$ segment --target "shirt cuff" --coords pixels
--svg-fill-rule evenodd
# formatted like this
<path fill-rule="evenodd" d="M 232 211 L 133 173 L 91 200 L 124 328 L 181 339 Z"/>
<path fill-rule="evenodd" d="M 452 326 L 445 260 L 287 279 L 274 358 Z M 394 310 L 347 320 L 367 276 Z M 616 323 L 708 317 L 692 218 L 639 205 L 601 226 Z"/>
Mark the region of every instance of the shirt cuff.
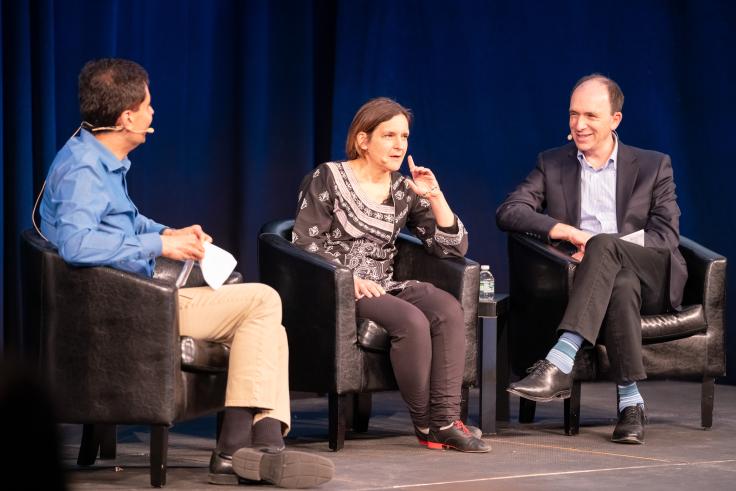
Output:
<path fill-rule="evenodd" d="M 457 216 L 454 216 L 454 221 L 452 225 L 448 227 L 445 227 L 437 225 L 437 229 L 442 232 L 446 234 L 456 235 L 459 231 L 458 221 Z"/>
<path fill-rule="evenodd" d="M 465 234 L 465 230 L 461 221 L 455 216 L 456 223 L 454 224 L 455 232 L 453 233 L 443 231 L 451 228 L 437 226 L 435 233 L 435 240 L 439 243 L 448 246 L 456 246 L 462 243 L 463 238 Z"/>
<path fill-rule="evenodd" d="M 149 229 L 148 232 L 160 234 L 166 229 L 171 227 L 169 227 L 158 223 L 154 223 Z"/>
<path fill-rule="evenodd" d="M 162 240 L 160 234 L 157 232 L 147 233 L 138 235 L 144 257 L 148 259 L 154 259 L 162 254 Z"/>

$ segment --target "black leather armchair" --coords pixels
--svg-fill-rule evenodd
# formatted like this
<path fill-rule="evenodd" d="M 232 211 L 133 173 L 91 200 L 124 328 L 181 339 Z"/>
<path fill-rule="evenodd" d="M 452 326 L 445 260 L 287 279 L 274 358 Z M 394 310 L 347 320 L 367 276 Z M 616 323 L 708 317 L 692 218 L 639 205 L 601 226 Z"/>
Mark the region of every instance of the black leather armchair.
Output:
<path fill-rule="evenodd" d="M 290 388 L 294 390 L 329 394 L 329 447 L 336 451 L 343 447 L 345 432 L 350 423 L 355 431 L 366 431 L 370 412 L 370 392 L 397 389 L 388 355 L 389 335 L 377 323 L 363 319 L 356 319 L 353 276 L 350 270 L 290 244 L 294 220 L 279 220 L 264 225 L 259 235 L 259 260 L 260 280 L 276 289 L 281 296 L 284 308 L 283 323 L 287 331 L 290 349 Z M 398 252 L 395 262 L 394 278 L 425 280 L 453 294 L 464 308 L 467 346 L 463 386 L 463 420 L 467 415 L 468 387 L 477 383 L 477 346 L 476 335 L 479 280 L 479 264 L 466 259 L 439 259 L 428 254 L 416 238 L 402 233 L 397 241 Z"/>
<path fill-rule="evenodd" d="M 697 380 L 702 382 L 701 407 L 701 423 L 704 428 L 712 427 L 713 398 L 715 377 L 725 375 L 725 302 L 726 258 L 682 236 L 679 248 L 686 261 L 689 275 L 684 293 L 683 305 L 681 311 L 660 315 L 642 316 L 643 359 L 648 378 Z M 510 317 L 513 371 L 520 375 L 537 360 L 543 358 L 556 341 L 556 329 L 563 316 L 572 286 L 577 262 L 569 257 L 569 251 L 564 251 L 526 235 L 510 234 L 508 242 L 511 304 Z M 571 397 L 565 400 L 565 432 L 569 435 L 578 434 L 579 428 L 581 382 L 607 377 L 608 363 L 605 346 L 599 344 L 579 351 L 575 364 Z M 534 417 L 535 403 L 521 398 L 520 421 L 529 423 Z"/>
<path fill-rule="evenodd" d="M 158 487 L 165 485 L 168 438 L 168 429 L 176 422 L 223 410 L 230 348 L 220 344 L 180 336 L 178 326 L 178 299 L 175 281 L 182 264 L 160 257 L 153 279 L 106 267 L 77 268 L 67 265 L 53 246 L 32 230 L 25 230 L 21 237 L 21 267 L 23 311 L 23 333 L 32 358 L 37 359 L 42 374 L 52 392 L 59 422 L 85 424 L 78 460 L 78 465 L 93 465 L 99 452 L 102 459 L 115 457 L 115 424 L 145 424 L 151 427 L 151 485 Z M 205 285 L 199 268 L 195 266 L 186 286 Z M 242 277 L 234 272 L 227 283 L 242 282 Z"/>

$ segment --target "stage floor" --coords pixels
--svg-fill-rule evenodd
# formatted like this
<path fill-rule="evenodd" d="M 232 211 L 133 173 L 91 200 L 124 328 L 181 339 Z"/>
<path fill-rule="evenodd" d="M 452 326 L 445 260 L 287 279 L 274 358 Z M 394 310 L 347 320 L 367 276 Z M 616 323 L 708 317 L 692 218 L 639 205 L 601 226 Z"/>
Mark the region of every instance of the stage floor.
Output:
<path fill-rule="evenodd" d="M 535 424 L 517 423 L 518 398 L 511 397 L 511 422 L 500 426 L 499 433 L 485 438 L 494 447 L 489 454 L 465 454 L 449 451 L 432 451 L 419 446 L 413 436 L 407 411 L 397 392 L 375 394 L 370 430 L 364 434 L 348 434 L 343 451 L 332 453 L 327 446 L 327 398 L 301 397 L 293 400 L 293 429 L 287 440 L 287 447 L 318 453 L 332 459 L 336 468 L 335 479 L 319 488 L 325 490 L 516 490 L 571 490 L 638 489 L 647 490 L 706 489 L 711 490 L 734 489 L 736 481 L 736 386 L 716 385 L 714 427 L 707 432 L 700 428 L 700 384 L 683 382 L 642 382 L 639 387 L 647 403 L 649 420 L 645 445 L 623 445 L 611 443 L 609 439 L 615 423 L 615 386 L 611 383 L 583 383 L 580 434 L 574 437 L 564 436 L 561 402 L 538 405 Z M 89 468 L 76 467 L 76 456 L 81 435 L 81 425 L 64 425 L 64 460 L 70 490 L 149 489 L 148 448 L 148 431 L 146 427 L 120 427 L 118 433 L 118 458 L 114 461 L 101 461 Z M 175 426 L 171 429 L 166 490 L 233 489 L 237 487 L 217 486 L 207 484 L 207 465 L 214 442 L 215 418 L 210 417 Z M 477 420 L 477 390 L 471 390 L 470 421 Z M 277 489 L 272 486 L 240 485 L 240 489 Z"/>

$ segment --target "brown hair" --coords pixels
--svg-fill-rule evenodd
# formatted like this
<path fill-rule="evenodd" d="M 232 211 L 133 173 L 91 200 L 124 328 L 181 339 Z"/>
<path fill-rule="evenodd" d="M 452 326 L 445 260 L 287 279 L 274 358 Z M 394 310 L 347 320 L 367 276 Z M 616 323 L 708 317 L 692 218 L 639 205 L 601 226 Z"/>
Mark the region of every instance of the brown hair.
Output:
<path fill-rule="evenodd" d="M 361 154 L 357 142 L 357 135 L 362 132 L 366 133 L 370 136 L 374 129 L 380 124 L 391 119 L 400 114 L 405 116 L 410 126 L 412 122 L 412 115 L 411 111 L 395 101 L 389 98 L 383 97 L 368 100 L 356 113 L 349 128 L 346 141 L 346 155 L 349 160 L 353 160 L 359 158 Z"/>
<path fill-rule="evenodd" d="M 93 127 L 114 126 L 121 113 L 129 109 L 136 110 L 146 97 L 146 87 L 149 81 L 147 72 L 138 64 L 130 60 L 110 58 L 88 61 L 81 71 L 79 77 L 79 97 L 81 118 Z"/>
<path fill-rule="evenodd" d="M 608 90 L 609 100 L 611 107 L 611 114 L 622 111 L 624 100 L 624 95 L 618 84 L 613 80 L 599 73 L 592 73 L 581 78 L 577 81 L 572 90 L 570 96 L 580 86 L 584 83 L 591 80 L 597 80 L 604 84 Z"/>

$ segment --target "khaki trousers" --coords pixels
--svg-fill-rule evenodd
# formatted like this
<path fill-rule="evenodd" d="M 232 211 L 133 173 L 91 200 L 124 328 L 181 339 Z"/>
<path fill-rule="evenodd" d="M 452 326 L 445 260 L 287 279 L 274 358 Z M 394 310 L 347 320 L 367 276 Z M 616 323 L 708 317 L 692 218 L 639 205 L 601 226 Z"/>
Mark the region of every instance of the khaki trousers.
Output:
<path fill-rule="evenodd" d="M 231 349 L 230 353 L 225 405 L 232 407 L 249 407 L 262 409 L 254 418 L 254 423 L 268 416 L 282 422 L 286 434 L 290 425 L 290 407 L 288 377 L 288 346 L 285 330 L 281 324 L 282 312 L 281 300 L 277 292 L 267 285 L 256 283 L 223 285 L 215 291 L 209 287 L 179 289 L 179 320 L 180 334 L 199 339 L 227 344 Z"/>

